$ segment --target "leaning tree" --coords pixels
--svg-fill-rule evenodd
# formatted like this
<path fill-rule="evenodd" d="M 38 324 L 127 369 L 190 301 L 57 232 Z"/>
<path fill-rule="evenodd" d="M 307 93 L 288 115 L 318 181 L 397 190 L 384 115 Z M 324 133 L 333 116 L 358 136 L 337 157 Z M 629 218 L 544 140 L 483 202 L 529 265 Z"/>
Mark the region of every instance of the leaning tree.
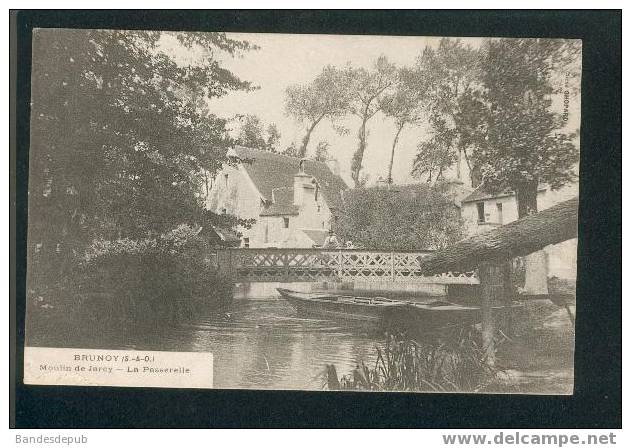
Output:
<path fill-rule="evenodd" d="M 298 84 L 290 86 L 286 89 L 285 108 L 286 115 L 293 117 L 298 122 L 306 126 L 306 131 L 296 155 L 300 157 L 305 157 L 312 134 L 317 126 L 325 119 L 331 120 L 333 123 L 347 114 L 349 98 L 347 86 L 342 72 L 332 66 L 326 66 L 310 84 Z"/>
<path fill-rule="evenodd" d="M 364 155 L 367 145 L 367 125 L 369 120 L 382 110 L 388 95 L 398 79 L 396 66 L 388 61 L 386 57 L 382 55 L 375 62 L 371 69 L 349 67 L 345 69 L 345 83 L 350 90 L 351 100 L 349 107 L 350 112 L 360 119 L 360 126 L 358 130 L 358 146 L 353 156 L 351 164 L 351 176 L 356 186 L 361 185 L 360 176 Z"/>
<path fill-rule="evenodd" d="M 382 108 L 384 115 L 393 119 L 395 124 L 395 134 L 393 140 L 387 174 L 387 183 L 392 184 L 392 173 L 395 153 L 399 139 L 401 133 L 406 126 L 412 126 L 421 122 L 426 115 L 428 81 L 423 72 L 419 72 L 408 68 L 401 68 L 398 73 L 398 81 L 393 92 L 386 95 L 384 99 Z"/>

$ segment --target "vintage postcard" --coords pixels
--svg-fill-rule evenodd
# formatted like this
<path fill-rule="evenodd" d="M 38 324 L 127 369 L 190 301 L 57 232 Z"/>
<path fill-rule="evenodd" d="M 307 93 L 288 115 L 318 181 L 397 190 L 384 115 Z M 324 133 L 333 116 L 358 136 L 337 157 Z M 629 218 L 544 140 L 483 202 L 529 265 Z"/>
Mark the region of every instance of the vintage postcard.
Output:
<path fill-rule="evenodd" d="M 574 338 L 581 85 L 581 41 L 560 39 L 254 34 L 38 28 L 33 31 L 28 202 L 28 271 L 24 382 L 30 384 L 242 389 L 538 394 L 572 394 L 574 385 Z"/>

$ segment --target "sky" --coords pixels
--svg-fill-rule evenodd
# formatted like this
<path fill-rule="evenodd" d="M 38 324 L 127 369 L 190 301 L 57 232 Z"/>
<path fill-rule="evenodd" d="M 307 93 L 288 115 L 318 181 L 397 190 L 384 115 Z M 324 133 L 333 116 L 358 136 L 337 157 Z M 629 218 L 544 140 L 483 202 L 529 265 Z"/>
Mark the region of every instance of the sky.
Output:
<path fill-rule="evenodd" d="M 399 66 L 412 66 L 426 45 L 437 47 L 441 37 L 413 37 L 381 36 L 258 34 L 228 33 L 229 37 L 248 41 L 261 48 L 235 58 L 219 55 L 222 65 L 240 77 L 261 88 L 253 92 L 232 92 L 222 98 L 209 100 L 210 111 L 221 117 L 230 118 L 237 114 L 255 114 L 261 119 L 265 127 L 274 122 L 281 132 L 281 143 L 279 148 L 283 150 L 294 141 L 298 147 L 305 133 L 305 127 L 286 115 L 284 109 L 285 89 L 292 84 L 305 84 L 311 82 L 327 63 L 341 68 L 346 65 L 370 67 L 381 54 Z M 364 171 L 369 177 L 369 182 L 373 183 L 381 176 L 385 178 L 395 131 L 393 122 L 379 113 L 368 122 L 369 137 L 363 163 Z M 341 136 L 334 131 L 330 122 L 321 122 L 312 135 L 307 154 L 312 155 L 319 141 L 326 140 L 330 145 L 329 154 L 338 160 L 344 178 L 350 185 L 350 162 L 357 145 L 358 118 L 350 117 L 343 123 L 351 131 L 346 135 Z M 410 173 L 418 142 L 427 139 L 426 127 L 407 127 L 400 136 L 394 163 L 393 178 L 396 184 L 415 182 Z M 577 126 L 580 121 L 580 100 L 570 103 L 570 121 Z M 463 42 L 477 48 L 482 42 L 482 38 L 462 38 Z"/>
<path fill-rule="evenodd" d="M 250 113 L 259 116 L 264 123 L 276 123 L 281 133 L 281 150 L 294 142 L 299 147 L 306 128 L 284 113 L 285 88 L 293 84 L 305 84 L 311 82 L 327 64 L 342 67 L 346 65 L 369 67 L 382 54 L 399 66 L 412 66 L 426 45 L 437 46 L 440 38 L 331 35 L 243 34 L 227 34 L 233 38 L 246 40 L 259 46 L 260 50 L 248 52 L 240 59 L 224 59 L 224 65 L 243 79 L 251 81 L 260 87 L 258 91 L 233 93 L 210 103 L 211 110 L 219 116 L 232 116 L 238 113 Z M 385 178 L 395 130 L 392 122 L 379 113 L 368 122 L 368 144 L 364 158 L 364 171 L 373 183 L 380 175 Z M 343 122 L 350 132 L 342 136 L 336 133 L 329 122 L 322 122 L 313 133 L 309 144 L 308 155 L 312 155 L 319 141 L 326 140 L 330 145 L 329 154 L 338 160 L 344 178 L 350 184 L 350 162 L 357 145 L 357 131 L 359 127 L 359 119 L 351 116 Z M 393 178 L 396 183 L 406 183 L 412 181 L 410 173 L 417 143 L 425 134 L 424 129 L 411 127 L 403 131 L 400 137 L 394 163 Z M 480 39 L 471 39 L 471 43 L 478 43 Z"/>

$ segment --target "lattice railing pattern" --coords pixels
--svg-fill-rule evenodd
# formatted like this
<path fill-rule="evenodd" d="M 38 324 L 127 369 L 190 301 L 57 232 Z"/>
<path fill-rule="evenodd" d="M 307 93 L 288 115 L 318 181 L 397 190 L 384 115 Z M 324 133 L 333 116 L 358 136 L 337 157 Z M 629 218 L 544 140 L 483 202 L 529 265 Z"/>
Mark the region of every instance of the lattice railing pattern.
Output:
<path fill-rule="evenodd" d="M 228 270 L 237 282 L 271 282 L 348 281 L 355 280 L 445 284 L 478 284 L 479 280 L 474 272 L 459 273 L 451 272 L 430 276 L 421 275 L 422 259 L 432 253 L 430 251 L 414 252 L 396 252 L 352 250 L 300 249 L 226 249 L 218 252 L 216 257 L 218 268 Z"/>

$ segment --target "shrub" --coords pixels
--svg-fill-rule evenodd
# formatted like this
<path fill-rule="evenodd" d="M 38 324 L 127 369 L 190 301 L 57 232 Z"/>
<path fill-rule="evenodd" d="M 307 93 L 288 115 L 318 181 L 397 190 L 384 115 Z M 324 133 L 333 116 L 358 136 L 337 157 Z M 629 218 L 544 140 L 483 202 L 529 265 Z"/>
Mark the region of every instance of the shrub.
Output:
<path fill-rule="evenodd" d="M 387 335 L 384 347 L 376 347 L 376 361 L 372 369 L 361 361 L 351 373 L 338 378 L 335 365 L 328 365 L 325 372 L 326 386 L 333 390 L 412 391 L 437 392 L 480 392 L 496 382 L 499 369 L 486 363 L 486 355 L 479 342 L 478 333 L 474 326 L 466 326 L 458 329 L 452 333 L 430 341 L 419 342 L 403 335 Z"/>
<path fill-rule="evenodd" d="M 463 226 L 458 209 L 449 195 L 442 188 L 419 184 L 403 186 L 361 188 L 346 191 L 344 195 L 344 210 L 334 227 L 343 240 L 352 241 L 355 246 L 381 250 L 434 249 L 443 247 L 461 239 L 463 235 Z"/>
<path fill-rule="evenodd" d="M 215 268 L 210 262 L 208 242 L 189 226 L 183 225 L 154 239 L 135 240 L 123 239 L 112 241 L 95 241 L 86 252 L 80 271 L 83 273 L 80 287 L 82 291 L 102 291 L 124 297 L 143 298 L 155 300 L 169 300 L 206 297 L 219 303 L 229 300 L 231 296 L 231 282 L 227 279 L 219 278 Z"/>

